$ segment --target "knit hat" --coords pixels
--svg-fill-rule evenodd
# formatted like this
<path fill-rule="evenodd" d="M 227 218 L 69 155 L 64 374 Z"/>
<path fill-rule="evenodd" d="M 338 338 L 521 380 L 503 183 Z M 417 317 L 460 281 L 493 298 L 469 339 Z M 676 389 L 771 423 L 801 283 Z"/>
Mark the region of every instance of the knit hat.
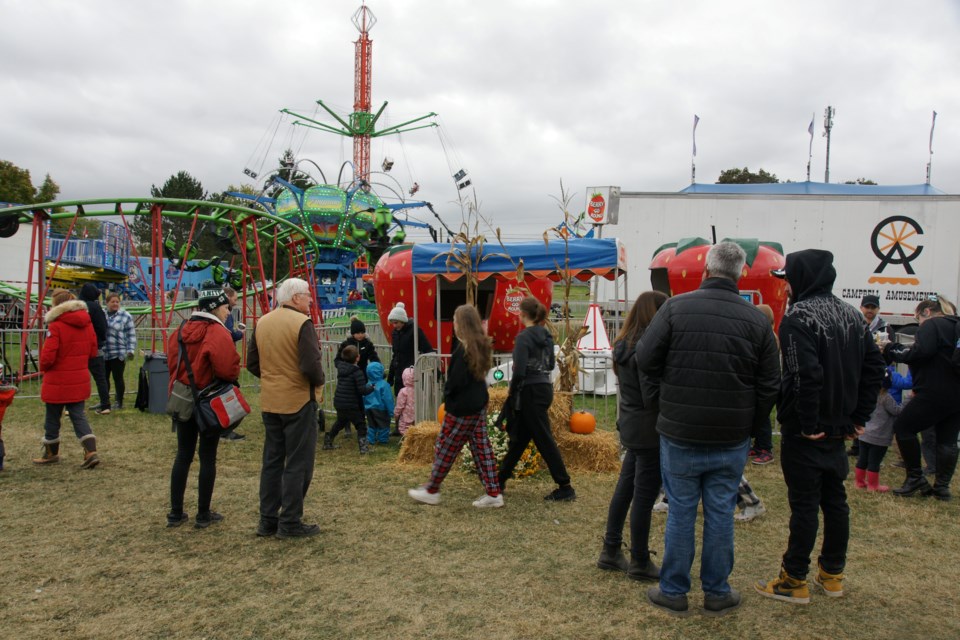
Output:
<path fill-rule="evenodd" d="M 400 321 L 404 323 L 408 322 L 409 319 L 405 310 L 405 306 L 403 302 L 398 302 L 394 308 L 390 312 L 388 316 L 388 322 Z"/>
<path fill-rule="evenodd" d="M 222 292 L 215 295 L 209 295 L 199 298 L 197 310 L 210 313 L 221 306 L 229 305 L 229 301 L 227 295 Z"/>
<path fill-rule="evenodd" d="M 365 325 L 360 319 L 356 317 L 352 317 L 350 324 L 350 334 L 366 333 Z"/>

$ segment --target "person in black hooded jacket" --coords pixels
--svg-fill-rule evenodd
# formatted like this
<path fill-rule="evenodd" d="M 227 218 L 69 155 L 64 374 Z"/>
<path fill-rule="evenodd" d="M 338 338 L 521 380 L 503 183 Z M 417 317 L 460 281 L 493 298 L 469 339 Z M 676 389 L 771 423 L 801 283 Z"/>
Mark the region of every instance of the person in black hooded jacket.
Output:
<path fill-rule="evenodd" d="M 105 415 L 111 412 L 110 397 L 103 352 L 107 337 L 107 322 L 106 315 L 99 303 L 100 291 L 93 283 L 86 283 L 81 287 L 80 297 L 86 304 L 92 321 L 98 344 L 98 356 L 90 359 L 88 363 L 88 367 L 96 385 L 100 402 L 95 409 L 95 413 Z"/>
<path fill-rule="evenodd" d="M 387 382 L 394 387 L 394 395 L 398 395 L 403 386 L 402 373 L 406 368 L 414 366 L 417 355 L 435 351 L 426 335 L 421 328 L 417 327 L 413 319 L 409 318 L 406 313 L 404 303 L 400 302 L 388 313 L 388 322 L 393 328 L 391 336 L 392 356 L 388 371 Z M 416 353 L 414 348 L 415 336 L 417 344 Z"/>
<path fill-rule="evenodd" d="M 778 329 L 784 365 L 777 414 L 781 427 L 781 464 L 791 510 L 789 540 L 778 579 L 757 582 L 756 590 L 766 597 L 799 604 L 810 602 L 806 578 L 817 535 L 819 511 L 823 512 L 823 541 L 815 580 L 830 597 L 843 596 L 842 584 L 849 534 L 849 510 L 843 483 L 849 471 L 844 439 L 859 435 L 874 410 L 885 369 L 883 359 L 860 311 L 831 294 L 836 275 L 831 252 L 811 248 L 786 255 L 785 270 L 773 274 L 786 279 L 790 306 Z"/>
<path fill-rule="evenodd" d="M 635 366 L 636 343 L 659 309 L 668 298 L 665 294 L 655 291 L 641 293 L 627 315 L 622 329 L 614 342 L 614 371 L 618 378 L 619 414 L 617 422 L 621 445 L 625 450 L 620 473 L 609 507 L 603 549 L 597 563 L 600 569 L 626 571 L 629 578 L 656 580 L 659 576 L 659 568 L 651 559 L 648 545 L 651 521 L 651 513 L 661 485 L 659 438 L 656 428 L 658 409 L 656 402 L 644 400 L 641 388 L 644 377 Z M 631 559 L 628 563 L 621 550 L 623 539 L 622 532 L 628 509 L 630 509 Z"/>
<path fill-rule="evenodd" d="M 548 411 L 553 399 L 553 388 L 550 375 L 555 366 L 554 344 L 552 334 L 543 326 L 547 311 L 543 304 L 533 297 L 525 297 L 520 304 L 520 318 L 526 328 L 517 335 L 513 352 L 513 367 L 508 398 L 504 406 L 507 411 L 513 411 L 507 422 L 509 437 L 508 450 L 500 466 L 499 481 L 502 490 L 531 439 L 546 464 L 558 488 L 546 496 L 547 501 L 570 501 L 576 499 L 576 495 L 550 427 Z"/>
<path fill-rule="evenodd" d="M 920 324 L 912 346 L 890 343 L 884 348 L 884 355 L 891 360 L 908 364 L 912 373 L 914 397 L 897 419 L 894 429 L 906 471 L 906 478 L 902 487 L 893 490 L 894 494 L 905 497 L 918 493 L 946 501 L 951 499 L 949 488 L 958 460 L 957 436 L 960 431 L 960 407 L 955 398 L 960 385 L 960 373 L 950 360 L 958 343 L 958 317 L 945 316 L 940 300 L 924 300 L 916 308 L 915 317 Z M 936 441 L 935 485 L 931 488 L 921 471 L 921 455 L 916 433 L 931 427 L 935 429 Z"/>

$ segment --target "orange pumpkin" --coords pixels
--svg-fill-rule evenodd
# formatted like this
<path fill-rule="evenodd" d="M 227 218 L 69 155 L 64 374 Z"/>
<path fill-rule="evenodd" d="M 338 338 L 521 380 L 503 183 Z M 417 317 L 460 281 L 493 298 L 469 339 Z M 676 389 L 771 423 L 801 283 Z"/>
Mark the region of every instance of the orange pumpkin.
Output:
<path fill-rule="evenodd" d="M 570 428 L 571 432 L 579 434 L 588 434 L 593 433 L 596 427 L 596 419 L 594 415 L 585 411 L 581 410 L 573 413 L 570 419 Z"/>
<path fill-rule="evenodd" d="M 444 421 L 445 415 L 445 403 L 441 403 L 438 408 L 437 413 L 437 420 L 441 425 Z"/>

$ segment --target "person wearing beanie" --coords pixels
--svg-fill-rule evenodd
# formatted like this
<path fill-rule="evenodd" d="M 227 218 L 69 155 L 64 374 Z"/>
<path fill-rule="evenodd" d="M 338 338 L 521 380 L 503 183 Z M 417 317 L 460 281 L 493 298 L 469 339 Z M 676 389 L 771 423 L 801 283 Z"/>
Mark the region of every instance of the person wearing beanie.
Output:
<path fill-rule="evenodd" d="M 229 301 L 223 292 L 213 295 L 205 295 L 198 300 L 197 308 L 178 330 L 169 336 L 166 346 L 167 361 L 170 367 L 168 393 L 189 396 L 191 383 L 186 364 L 181 356 L 181 339 L 185 356 L 193 373 L 193 382 L 198 390 L 207 387 L 215 380 L 236 381 L 240 372 L 240 358 L 224 322 L 229 312 Z M 216 477 L 216 461 L 221 429 L 200 430 L 195 409 L 185 421 L 176 415 L 172 416 L 172 426 L 177 435 L 177 451 L 171 471 L 170 486 L 171 502 L 166 521 L 168 527 L 179 527 L 190 519 L 184 509 L 184 497 L 190 468 L 196 451 L 199 459 L 198 499 L 194 528 L 203 529 L 223 520 L 223 516 L 210 509 Z"/>
<path fill-rule="evenodd" d="M 107 379 L 103 349 L 106 345 L 108 325 L 105 312 L 99 303 L 100 291 L 93 283 L 86 283 L 81 287 L 80 299 L 85 302 L 98 343 L 98 353 L 89 360 L 88 367 L 89 371 L 93 378 L 96 385 L 100 402 L 92 407 L 97 415 L 105 415 L 111 413 L 111 405 L 109 395 L 109 385 Z"/>
<path fill-rule="evenodd" d="M 47 333 L 40 355 L 40 369 L 43 374 L 41 385 L 41 399 L 46 406 L 42 456 L 32 461 L 40 466 L 60 462 L 60 438 L 61 418 L 64 411 L 68 414 L 84 452 L 81 468 L 92 469 L 99 464 L 95 437 L 85 415 L 84 402 L 90 397 L 91 389 L 88 362 L 98 353 L 97 340 L 86 305 L 65 289 L 56 289 L 52 296 L 53 307 L 46 313 Z"/>
<path fill-rule="evenodd" d="M 352 316 L 350 324 L 350 335 L 343 340 L 340 344 L 337 351 L 336 360 L 340 360 L 343 349 L 347 346 L 353 346 L 357 348 L 360 358 L 358 365 L 362 371 L 366 371 L 367 365 L 371 362 L 381 362 L 380 358 L 372 341 L 367 336 L 365 324 L 356 316 Z"/>
<path fill-rule="evenodd" d="M 393 354 L 388 373 L 387 381 L 394 389 L 395 396 L 399 394 L 403 387 L 402 373 L 406 368 L 414 366 L 415 362 L 414 345 L 414 329 L 417 333 L 417 347 L 420 354 L 433 352 L 434 349 L 423 330 L 415 326 L 415 322 L 407 316 L 404 303 L 400 302 L 388 313 L 388 322 L 393 328 L 391 339 Z"/>

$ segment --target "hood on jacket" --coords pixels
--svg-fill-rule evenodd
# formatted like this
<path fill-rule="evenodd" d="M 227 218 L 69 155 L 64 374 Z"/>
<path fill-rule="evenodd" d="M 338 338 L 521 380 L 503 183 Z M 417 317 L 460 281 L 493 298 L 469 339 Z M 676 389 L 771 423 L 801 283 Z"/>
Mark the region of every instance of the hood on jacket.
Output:
<path fill-rule="evenodd" d="M 621 340 L 615 343 L 613 351 L 613 357 L 617 364 L 621 366 L 627 365 L 635 353 L 635 345 L 629 344 L 627 340 Z"/>
<path fill-rule="evenodd" d="M 180 330 L 183 340 L 185 344 L 193 344 L 202 342 L 210 331 L 224 330 L 223 326 L 215 316 L 205 317 L 209 315 L 195 312 L 186 323 L 183 324 Z"/>
<path fill-rule="evenodd" d="M 84 301 L 98 301 L 100 297 L 100 290 L 92 283 L 87 283 L 82 286 L 80 293 L 80 299 Z"/>
<path fill-rule="evenodd" d="M 413 389 L 414 385 L 415 377 L 414 367 L 409 367 L 403 371 L 401 376 L 403 384 L 406 387 Z"/>
<path fill-rule="evenodd" d="M 45 316 L 45 322 L 49 324 L 54 321 L 60 320 L 78 328 L 91 324 L 91 319 L 85 302 L 78 300 L 70 300 L 59 305 L 52 307 Z"/>
<path fill-rule="evenodd" d="M 384 366 L 379 362 L 374 361 L 368 364 L 366 369 L 366 373 L 368 380 L 372 385 L 384 379 Z"/>
<path fill-rule="evenodd" d="M 815 249 L 809 249 L 791 253 L 786 256 L 785 273 L 785 278 L 788 282 L 793 293 L 793 300 L 797 302 L 816 295 L 830 293 L 836 278 L 836 271 L 833 265 L 833 255 L 830 251 Z"/>
<path fill-rule="evenodd" d="M 523 334 L 527 334 L 527 339 L 531 340 L 534 345 L 539 348 L 543 348 L 553 344 L 553 338 L 551 333 L 544 326 L 538 325 L 533 325 L 523 330 Z"/>

